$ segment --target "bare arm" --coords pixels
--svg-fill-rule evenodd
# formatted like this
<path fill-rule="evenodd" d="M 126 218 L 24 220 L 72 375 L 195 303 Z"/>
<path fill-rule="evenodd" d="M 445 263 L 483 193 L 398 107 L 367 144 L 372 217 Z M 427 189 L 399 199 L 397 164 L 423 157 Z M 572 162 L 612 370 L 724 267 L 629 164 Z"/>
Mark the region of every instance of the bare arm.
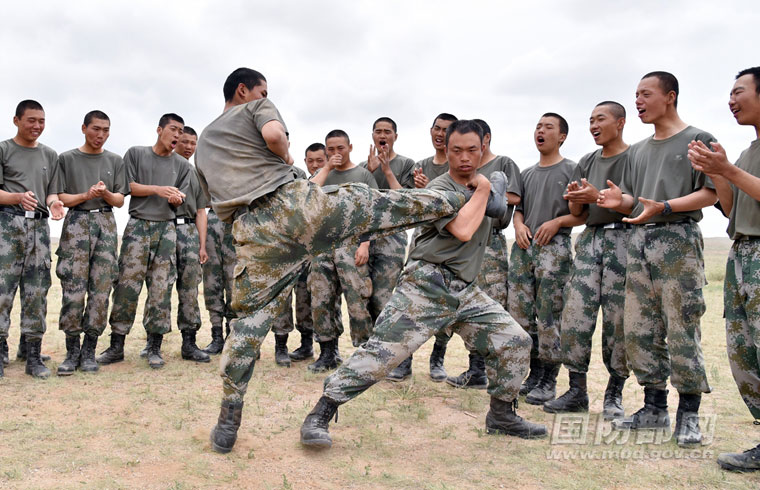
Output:
<path fill-rule="evenodd" d="M 507 192 L 507 204 L 509 205 L 516 206 L 520 204 L 521 202 L 521 196 L 511 192 Z"/>
<path fill-rule="evenodd" d="M 614 210 L 622 214 L 628 215 L 632 212 L 635 202 L 634 197 L 628 194 L 623 194 L 620 188 L 611 181 L 607 180 L 608 188 L 599 192 L 599 197 L 597 200 L 597 205 L 603 208 Z"/>
<path fill-rule="evenodd" d="M 111 206 L 119 208 L 123 206 L 124 202 L 124 195 L 121 193 L 113 193 L 107 190 L 105 190 L 102 197 Z"/>
<path fill-rule="evenodd" d="M 0 205 L 13 205 L 20 204 L 25 210 L 32 211 L 36 208 L 37 201 L 32 191 L 28 191 L 24 193 L 10 193 L 0 189 Z"/>
<path fill-rule="evenodd" d="M 562 228 L 578 226 L 584 224 L 588 215 L 587 211 L 578 216 L 571 214 L 563 215 L 543 223 L 534 234 L 534 238 L 537 244 L 542 246 L 547 245 L 558 232 Z"/>
<path fill-rule="evenodd" d="M 266 143 L 268 148 L 274 153 L 283 159 L 287 163 L 292 165 L 294 161 L 289 152 L 289 145 L 285 129 L 281 123 L 276 120 L 272 120 L 263 125 L 261 132 L 262 136 Z"/>
<path fill-rule="evenodd" d="M 486 177 L 478 173 L 470 184 L 477 186 L 473 195 L 467 203 L 460 209 L 456 218 L 446 225 L 446 230 L 459 240 L 463 242 L 469 241 L 477 230 L 481 223 L 484 216 L 485 210 L 490 193 L 490 183 Z"/>
<path fill-rule="evenodd" d="M 681 197 L 667 200 L 671 207 L 674 213 L 688 212 L 701 209 L 705 207 L 711 206 L 717 202 L 717 196 L 716 191 L 705 187 L 702 187 L 696 191 Z M 664 203 L 639 197 L 639 201 L 644 205 L 644 209 L 640 215 L 635 218 L 623 218 L 623 221 L 633 224 L 638 224 L 645 223 L 653 216 L 660 215 L 665 208 Z"/>

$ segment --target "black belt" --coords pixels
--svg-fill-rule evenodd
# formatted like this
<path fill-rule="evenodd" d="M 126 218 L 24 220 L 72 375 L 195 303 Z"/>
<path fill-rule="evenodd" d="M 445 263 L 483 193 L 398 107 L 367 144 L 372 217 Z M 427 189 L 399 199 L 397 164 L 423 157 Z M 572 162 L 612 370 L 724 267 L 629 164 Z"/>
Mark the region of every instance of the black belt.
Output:
<path fill-rule="evenodd" d="M 104 207 L 93 209 L 84 209 L 77 207 L 72 208 L 71 211 L 81 212 L 92 213 L 108 213 L 112 212 L 112 207 L 110 206 L 104 206 Z"/>
<path fill-rule="evenodd" d="M 640 226 L 649 227 L 658 227 L 670 225 L 675 224 L 684 224 L 692 222 L 692 218 L 685 218 L 685 219 L 674 221 L 667 222 L 663 222 L 647 223 Z"/>
<path fill-rule="evenodd" d="M 614 222 L 610 223 L 594 225 L 590 225 L 595 228 L 610 229 L 632 229 L 632 225 L 630 223 L 618 222 Z"/>
<path fill-rule="evenodd" d="M 16 208 L 8 206 L 0 206 L 0 211 L 5 213 L 18 216 L 22 216 L 28 219 L 46 219 L 47 215 L 37 211 L 28 211 L 20 210 Z"/>
<path fill-rule="evenodd" d="M 195 223 L 195 219 L 193 218 L 175 218 L 174 220 L 175 224 L 193 224 Z"/>

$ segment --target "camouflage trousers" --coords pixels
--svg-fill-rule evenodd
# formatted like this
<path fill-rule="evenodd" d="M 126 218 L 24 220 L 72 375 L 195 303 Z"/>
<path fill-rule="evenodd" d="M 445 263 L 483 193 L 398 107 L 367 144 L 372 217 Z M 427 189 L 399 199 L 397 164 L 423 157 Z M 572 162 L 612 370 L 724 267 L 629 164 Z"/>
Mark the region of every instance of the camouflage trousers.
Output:
<path fill-rule="evenodd" d="M 372 289 L 371 297 L 369 303 L 369 310 L 373 322 L 375 321 L 390 298 L 403 268 L 406 259 L 407 237 L 406 231 L 372 241 L 370 246 L 369 267 Z"/>
<path fill-rule="evenodd" d="M 569 235 L 556 234 L 546 246 L 532 245 L 525 251 L 514 242 L 512 249 L 509 276 L 508 311 L 523 328 L 531 335 L 533 342 L 531 357 L 550 363 L 558 363 L 562 361 L 560 335 L 563 304 L 563 290 L 567 282 L 572 262 L 571 239 Z"/>
<path fill-rule="evenodd" d="M 358 246 L 336 248 L 333 252 L 320 255 L 313 260 L 308 278 L 308 285 L 311 296 L 311 305 L 314 330 L 318 343 L 337 339 L 342 333 L 342 323 L 337 329 L 334 321 L 336 300 L 342 290 L 346 298 L 352 344 L 358 346 L 368 340 L 374 323 L 369 311 L 369 302 L 373 291 L 368 264 L 355 266 L 355 254 Z"/>
<path fill-rule="evenodd" d="M 50 268 L 51 264 L 49 228 L 47 219 L 28 219 L 0 211 L 0 339 L 7 339 L 10 325 L 10 316 L 16 291 L 20 288 L 21 316 L 21 334 L 26 335 L 28 340 L 40 340 L 46 329 L 47 293 L 51 284 Z"/>
<path fill-rule="evenodd" d="M 177 326 L 178 330 L 196 331 L 200 329 L 201 319 L 198 301 L 198 287 L 202 280 L 202 267 L 200 263 L 200 245 L 197 227 L 191 223 L 175 225 L 177 238 L 176 251 L 176 259 L 177 275 L 176 288 L 178 299 Z"/>
<path fill-rule="evenodd" d="M 570 372 L 587 373 L 590 362 L 593 338 L 600 306 L 602 311 L 602 360 L 608 372 L 622 378 L 628 378 L 629 372 L 626 362 L 623 326 L 625 297 L 625 285 L 627 252 L 630 229 L 606 229 L 602 226 L 588 226 L 575 241 L 575 257 L 570 279 L 564 291 L 564 305 L 561 322 L 561 339 L 562 361 Z"/>
<path fill-rule="evenodd" d="M 117 253 L 117 236 L 116 223 L 112 212 L 101 212 L 93 213 L 69 209 L 64 221 L 59 246 L 56 252 L 57 258 L 56 276 L 61 280 L 62 296 L 59 326 L 67 335 L 78 335 L 83 332 L 93 336 L 100 336 L 106 327 L 108 316 L 109 298 L 112 286 L 118 276 Z"/>
<path fill-rule="evenodd" d="M 313 332 L 313 323 L 311 305 L 311 296 L 307 283 L 310 270 L 310 264 L 306 264 L 295 285 L 295 309 L 296 323 L 295 328 L 302 334 Z M 341 299 L 338 294 L 338 301 Z"/>
<path fill-rule="evenodd" d="M 664 389 L 669 376 L 673 385 L 681 394 L 697 394 L 710 392 L 705 370 L 701 344 L 700 320 L 705 311 L 702 289 L 705 283 L 702 235 L 698 223 L 691 222 L 635 226 L 629 242 L 627 263 L 624 326 L 626 357 L 640 385 Z"/>
<path fill-rule="evenodd" d="M 384 234 L 393 233 L 455 213 L 464 203 L 464 194 L 423 189 L 414 190 L 378 191 L 361 184 L 348 184 L 322 187 L 304 180 L 297 180 L 286 184 L 252 203 L 249 210 L 236 218 L 233 228 L 238 260 L 235 269 L 232 306 L 238 317 L 232 321 L 232 331 L 226 342 L 221 358 L 224 398 L 227 402 L 242 402 L 261 342 L 287 305 L 286 298 L 301 273 L 303 265 L 315 256 L 342 246 L 356 246 L 359 242 L 378 238 Z"/>
<path fill-rule="evenodd" d="M 724 288 L 724 307 L 726 322 L 727 349 L 731 370 L 742 398 L 755 419 L 760 419 L 760 239 L 735 240 L 728 257 Z"/>
<path fill-rule="evenodd" d="M 202 266 L 203 276 L 203 285 L 205 306 L 208 311 L 212 326 L 221 327 L 224 318 L 230 319 L 235 317 L 230 306 L 231 300 L 233 273 L 236 258 L 232 234 L 232 224 L 222 222 L 213 210 L 209 210 L 207 214 L 208 218 L 207 229 L 206 248 L 208 259 Z"/>
<path fill-rule="evenodd" d="M 176 229 L 173 221 L 150 221 L 134 218 L 130 218 L 123 234 L 120 254 L 118 259 L 119 271 L 118 281 L 113 292 L 113 306 L 109 320 L 112 332 L 123 335 L 129 334 L 134 321 L 139 297 L 144 281 L 148 291 L 143 317 L 143 326 L 148 334 L 165 334 L 171 331 L 171 290 L 176 278 Z"/>
<path fill-rule="evenodd" d="M 324 395 L 340 403 L 353 399 L 385 376 L 439 330 L 455 330 L 463 339 L 468 349 L 485 357 L 489 395 L 504 401 L 512 401 L 517 397 L 520 385 L 528 370 L 531 338 L 498 303 L 487 295 L 476 283 L 466 283 L 444 266 L 411 259 L 407 265 L 392 298 L 379 317 L 372 336 L 364 346 L 357 349 L 347 361 L 325 380 Z"/>

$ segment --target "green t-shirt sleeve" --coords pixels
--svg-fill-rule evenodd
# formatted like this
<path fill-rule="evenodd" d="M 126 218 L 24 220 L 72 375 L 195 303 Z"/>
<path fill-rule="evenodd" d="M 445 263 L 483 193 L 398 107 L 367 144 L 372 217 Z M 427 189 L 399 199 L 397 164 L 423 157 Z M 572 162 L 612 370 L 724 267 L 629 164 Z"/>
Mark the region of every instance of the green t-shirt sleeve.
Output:
<path fill-rule="evenodd" d="M 60 161 L 59 157 L 56 153 L 51 150 L 51 156 L 50 160 L 52 168 L 50 173 L 51 177 L 58 173 L 59 165 Z M 46 188 L 47 195 L 55 194 L 59 193 L 54 186 L 52 178 L 47 184 L 47 190 Z M 44 196 L 45 202 L 47 197 L 48 196 Z"/>
<path fill-rule="evenodd" d="M 411 159 L 407 159 L 402 173 L 402 181 L 398 183 L 404 188 L 411 189 L 415 188 L 413 174 L 415 166 L 415 162 Z"/>
<path fill-rule="evenodd" d="M 114 189 L 112 192 L 116 193 L 120 193 L 125 196 L 130 194 L 131 191 L 127 177 L 125 161 L 122 158 L 117 156 L 116 161 L 114 167 Z"/>
<path fill-rule="evenodd" d="M 507 192 L 522 196 L 522 180 L 520 175 L 520 171 L 516 163 L 512 160 L 508 158 L 507 171 L 506 173 L 508 178 Z"/>
<path fill-rule="evenodd" d="M 57 164 L 53 170 L 48 188 L 48 194 L 57 194 L 65 192 L 65 184 L 66 180 L 65 173 L 65 158 L 62 154 L 58 156 Z"/>
<path fill-rule="evenodd" d="M 203 186 L 200 184 L 201 180 L 199 175 L 197 171 L 190 169 L 195 174 L 198 184 L 196 191 L 195 199 L 196 203 L 196 209 L 201 209 L 206 207 L 209 205 L 209 201 L 204 190 Z"/>
<path fill-rule="evenodd" d="M 253 118 L 254 124 L 258 131 L 261 132 L 264 125 L 272 120 L 276 120 L 282 123 L 283 122 L 278 111 L 272 102 L 267 99 L 262 99 L 253 114 Z"/>
<path fill-rule="evenodd" d="M 445 237 L 452 236 L 445 227 L 458 216 L 458 212 L 455 213 L 436 220 L 431 223 L 436 229 L 438 233 Z M 445 183 L 434 180 L 429 183 L 425 188 L 441 191 L 451 191 L 456 189 L 450 186 Z"/>
<path fill-rule="evenodd" d="M 4 155 L 5 151 L 5 145 L 4 143 L 0 143 L 0 185 L 4 185 L 4 177 L 5 159 Z"/>
<path fill-rule="evenodd" d="M 174 186 L 186 195 L 191 192 L 190 179 L 190 164 L 188 163 L 182 162 L 182 164 L 178 166 L 178 174 L 177 179 Z"/>
<path fill-rule="evenodd" d="M 697 191 L 703 187 L 710 189 L 715 190 L 714 184 L 710 178 L 702 172 L 692 169 L 692 180 L 694 184 L 693 191 Z M 708 148 L 712 148 L 710 144 L 717 141 L 711 133 L 701 132 L 695 136 L 694 140 L 703 142 Z"/>
<path fill-rule="evenodd" d="M 126 170 L 127 180 L 128 184 L 134 182 L 140 183 L 137 180 L 138 173 L 137 168 L 137 161 L 136 161 L 134 148 L 130 148 L 126 153 L 123 159 L 125 164 Z"/>

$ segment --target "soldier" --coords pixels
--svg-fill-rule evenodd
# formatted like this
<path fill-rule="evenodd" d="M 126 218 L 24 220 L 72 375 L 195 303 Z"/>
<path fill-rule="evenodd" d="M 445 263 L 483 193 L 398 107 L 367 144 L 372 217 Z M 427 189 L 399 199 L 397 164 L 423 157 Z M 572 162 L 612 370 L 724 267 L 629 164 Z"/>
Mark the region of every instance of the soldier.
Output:
<path fill-rule="evenodd" d="M 556 393 L 556 379 L 560 366 L 560 320 L 563 304 L 562 292 L 567 280 L 572 262 L 571 237 L 572 227 L 583 224 L 585 216 L 577 217 L 572 215 L 563 196 L 576 164 L 560 155 L 560 148 L 567 136 L 569 128 L 565 119 L 557 113 L 546 113 L 540 119 L 534 132 L 534 140 L 541 157 L 538 163 L 522 172 L 522 200 L 514 216 L 515 242 L 512 247 L 508 289 L 509 312 L 530 334 L 533 340 L 530 364 L 530 374 L 520 389 L 529 404 L 540 405 L 554 398 Z"/>
<path fill-rule="evenodd" d="M 131 194 L 130 205 L 130 218 L 123 234 L 119 263 L 119 277 L 113 293 L 113 306 L 110 316 L 111 333 L 110 346 L 96 359 L 101 365 L 124 361 L 124 341 L 133 324 L 140 292 L 144 280 L 148 289 L 143 323 L 148 339 L 147 361 L 150 368 L 157 369 L 163 367 L 164 361 L 161 355 L 162 336 L 171 330 L 171 290 L 176 278 L 176 242 L 175 209 L 184 202 L 189 185 L 191 167 L 185 159 L 174 152 L 184 126 L 184 121 L 179 115 L 169 113 L 160 118 L 157 130 L 157 141 L 153 146 L 131 147 L 124 156 Z"/>
<path fill-rule="evenodd" d="M 468 346 L 485 356 L 489 371 L 491 404 L 486 420 L 486 432 L 512 435 L 524 438 L 545 437 L 546 427 L 523 420 L 515 412 L 520 383 L 527 369 L 531 339 L 503 308 L 480 289 L 476 281 L 493 227 L 490 219 L 484 217 L 488 206 L 500 200 L 501 214 L 506 215 L 506 177 L 501 172 L 494 173 L 493 193 L 489 179 L 477 172 L 483 149 L 483 135 L 481 127 L 474 121 L 459 120 L 447 129 L 446 142 L 450 167 L 448 173 L 434 180 L 429 189 L 466 192 L 468 186 L 476 187 L 473 196 L 459 211 L 456 216 L 444 218 L 424 227 L 412 245 L 403 275 L 391 299 L 379 317 L 373 335 L 363 348 L 358 349 L 338 370 L 326 379 L 322 396 L 301 427 L 301 444 L 308 446 L 328 448 L 333 444 L 327 426 L 340 405 L 356 397 L 381 379 L 394 367 L 441 329 L 455 329 L 465 340 Z M 488 201 L 491 193 L 497 198 Z"/>
<path fill-rule="evenodd" d="M 57 254 L 58 258 L 56 270 L 63 291 L 59 327 L 66 335 L 67 356 L 57 369 L 58 376 L 72 375 L 78 367 L 82 372 L 96 372 L 99 368 L 94 356 L 99 337 L 106 327 L 110 292 L 118 273 L 117 258 L 117 230 L 112 207 L 123 207 L 125 195 L 129 193 L 125 167 L 122 157 L 103 148 L 110 134 L 110 119 L 103 111 L 95 110 L 85 114 L 82 130 L 86 140 L 82 146 L 59 155 L 57 168 L 51 179 L 51 188 L 69 210 L 64 221 Z M 80 336 L 84 331 L 84 339 L 80 345 Z"/>
<path fill-rule="evenodd" d="M 705 283 L 702 237 L 698 222 L 702 217 L 701 209 L 718 201 L 713 183 L 701 172 L 692 169 L 687 156 L 689 142 L 698 140 L 708 144 L 714 140 L 712 135 L 684 123 L 677 113 L 678 81 L 671 73 L 653 71 L 642 78 L 636 90 L 636 105 L 641 122 L 655 125 L 654 135 L 638 143 L 632 149 L 628 167 L 619 186 L 612 182 L 600 194 L 598 205 L 632 216 L 623 220 L 634 225 L 628 246 L 625 295 L 624 330 L 627 359 L 639 383 L 644 386 L 644 407 L 628 418 L 613 420 L 613 428 L 621 429 L 664 428 L 670 424 L 667 408 L 667 381 L 672 372 L 671 382 L 679 394 L 675 433 L 679 446 L 687 447 L 700 443 L 702 438 L 698 422 L 698 411 L 702 393 L 710 392 L 700 342 L 700 319 L 706 310 L 702 290 Z"/>
<path fill-rule="evenodd" d="M 597 321 L 598 309 L 602 308 L 602 358 L 609 375 L 603 406 L 603 415 L 606 420 L 623 417 L 622 390 L 629 373 L 626 363 L 623 327 L 626 257 L 631 225 L 621 222 L 624 215 L 596 206 L 599 190 L 605 188 L 607 180 L 619 182 L 628 161 L 630 147 L 622 140 L 626 116 L 624 107 L 617 102 L 605 101 L 596 105 L 591 114 L 589 128 L 594 141 L 602 148 L 584 156 L 576 168 L 565 195 L 571 213 L 577 217 L 588 211 L 585 229 L 575 242 L 575 258 L 569 283 L 565 289 L 565 299 L 562 314 L 561 345 L 562 359 L 569 372 L 570 389 L 560 397 L 544 404 L 544 410 L 551 413 L 588 411 L 588 399 L 586 378 L 591 356 L 592 339 Z"/>
<path fill-rule="evenodd" d="M 288 294 L 300 275 L 304 264 L 312 257 L 339 247 L 378 237 L 383 233 L 396 233 L 424 222 L 452 214 L 464 204 L 465 196 L 460 192 L 443 192 L 428 190 L 380 192 L 361 184 L 349 184 L 330 188 L 327 194 L 315 184 L 295 178 L 289 165 L 293 161 L 288 149 L 287 132 L 281 116 L 272 102 L 266 99 L 268 83 L 260 73 L 247 68 L 238 68 L 226 79 L 223 90 L 225 101 L 224 112 L 205 129 L 200 138 L 196 158 L 202 185 L 209 191 L 215 211 L 222 220 L 235 220 L 234 233 L 237 256 L 232 306 L 237 315 L 223 353 L 221 363 L 224 395 L 217 424 L 211 432 L 212 449 L 219 452 L 229 452 L 234 445 L 241 419 L 244 396 L 262 340 L 285 308 Z"/>
<path fill-rule="evenodd" d="M 734 240 L 727 262 L 724 291 L 727 349 L 731 370 L 742 398 L 755 420 L 760 419 L 760 368 L 757 337 L 760 290 L 760 276 L 756 272 L 760 263 L 760 66 L 739 71 L 731 92 L 729 106 L 738 124 L 754 126 L 757 139 L 741 154 L 734 167 L 727 159 L 725 151 L 719 143 L 714 142 L 709 149 L 703 142 L 690 142 L 688 156 L 695 169 L 708 175 L 714 183 L 723 212 L 729 215 L 728 235 Z M 741 453 L 723 453 L 718 456 L 718 463 L 722 468 L 733 471 L 760 471 L 760 445 Z"/>

